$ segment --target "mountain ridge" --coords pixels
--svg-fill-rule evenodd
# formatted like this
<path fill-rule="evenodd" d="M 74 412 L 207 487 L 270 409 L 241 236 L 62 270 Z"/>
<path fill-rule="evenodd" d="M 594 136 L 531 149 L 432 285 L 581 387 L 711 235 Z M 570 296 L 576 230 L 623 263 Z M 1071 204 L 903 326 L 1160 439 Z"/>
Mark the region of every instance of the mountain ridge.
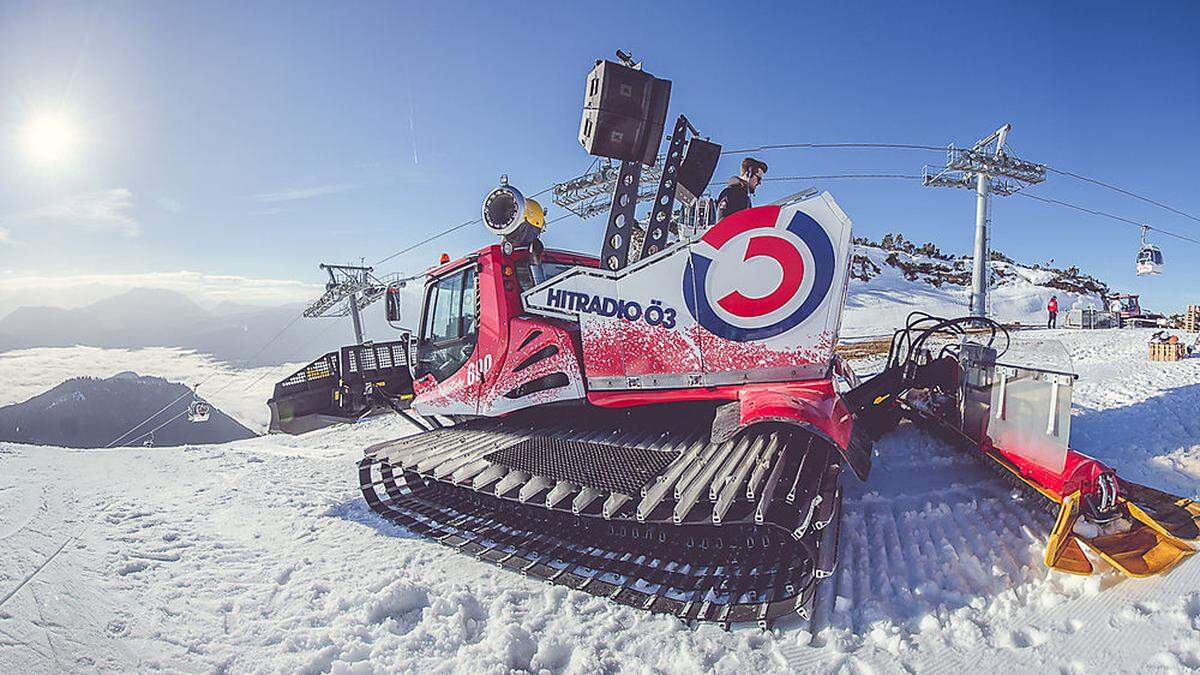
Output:
<path fill-rule="evenodd" d="M 78 377 L 69 379 L 43 393 L 16 404 L 0 407 L 0 441 L 79 448 L 97 448 L 105 446 L 142 422 L 147 422 L 121 440 L 121 444 L 142 445 L 148 438 L 156 445 L 176 445 L 225 442 L 255 437 L 255 433 L 210 404 L 210 418 L 202 423 L 190 423 L 185 414 L 192 400 L 191 391 L 187 386 L 160 378 L 123 372 L 108 378 Z"/>

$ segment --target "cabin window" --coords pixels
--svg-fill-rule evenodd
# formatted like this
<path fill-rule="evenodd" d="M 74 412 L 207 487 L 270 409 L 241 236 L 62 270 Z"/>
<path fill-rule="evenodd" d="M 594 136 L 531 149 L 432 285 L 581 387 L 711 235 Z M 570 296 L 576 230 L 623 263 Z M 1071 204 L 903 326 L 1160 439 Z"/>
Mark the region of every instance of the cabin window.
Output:
<path fill-rule="evenodd" d="M 423 324 L 417 349 L 416 378 L 432 374 L 436 380 L 441 381 L 451 376 L 464 365 L 474 350 L 478 325 L 478 311 L 476 295 L 476 277 L 474 265 L 433 280 L 427 285 Z"/>

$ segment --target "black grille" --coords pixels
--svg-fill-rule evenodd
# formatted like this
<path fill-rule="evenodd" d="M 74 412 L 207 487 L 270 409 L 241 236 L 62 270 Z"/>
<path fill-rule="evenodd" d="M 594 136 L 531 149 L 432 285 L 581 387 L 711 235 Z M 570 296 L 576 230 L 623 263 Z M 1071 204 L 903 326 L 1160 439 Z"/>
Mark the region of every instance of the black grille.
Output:
<path fill-rule="evenodd" d="M 560 372 L 556 372 L 533 379 L 518 386 L 503 395 L 510 399 L 517 399 L 538 392 L 561 387 L 566 386 L 569 382 L 568 378 L 565 373 Z"/>
<path fill-rule="evenodd" d="M 676 458 L 677 453 L 595 443 L 564 440 L 547 437 L 533 437 L 493 453 L 486 458 L 490 461 L 514 469 L 604 490 L 630 495 L 639 495 L 641 488 L 662 472 Z"/>
<path fill-rule="evenodd" d="M 555 345 L 551 344 L 541 349 L 522 360 L 513 370 L 514 373 L 519 372 L 532 365 L 540 361 L 554 356 L 559 353 L 559 348 Z"/>
<path fill-rule="evenodd" d="M 309 383 L 336 377 L 338 373 L 338 352 L 332 352 L 319 358 L 277 384 L 275 388 L 275 397 L 280 396 L 282 392 L 299 388 L 308 389 L 305 385 Z"/>

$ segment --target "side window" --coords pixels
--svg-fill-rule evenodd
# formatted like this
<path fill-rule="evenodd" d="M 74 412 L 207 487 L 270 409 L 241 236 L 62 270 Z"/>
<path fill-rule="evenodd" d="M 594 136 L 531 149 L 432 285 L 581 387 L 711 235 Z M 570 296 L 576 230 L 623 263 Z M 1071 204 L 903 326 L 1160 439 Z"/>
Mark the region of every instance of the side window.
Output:
<path fill-rule="evenodd" d="M 417 359 L 414 375 L 419 378 L 431 373 L 438 382 L 448 378 L 462 367 L 473 352 L 478 324 L 477 311 L 475 270 L 473 266 L 464 270 L 449 274 L 432 282 L 427 288 L 427 297 L 423 324 L 417 348 Z"/>
<path fill-rule="evenodd" d="M 515 268 L 515 273 L 519 286 L 523 292 L 535 286 L 531 260 L 525 259 L 516 263 Z M 550 279 L 572 268 L 572 266 L 564 263 L 544 261 L 542 262 L 543 281 Z"/>

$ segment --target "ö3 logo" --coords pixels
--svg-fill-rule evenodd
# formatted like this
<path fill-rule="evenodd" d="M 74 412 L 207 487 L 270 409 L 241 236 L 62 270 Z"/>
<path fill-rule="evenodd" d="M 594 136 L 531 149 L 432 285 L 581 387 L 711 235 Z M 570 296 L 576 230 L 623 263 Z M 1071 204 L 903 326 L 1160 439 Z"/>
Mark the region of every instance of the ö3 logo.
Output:
<path fill-rule="evenodd" d="M 688 310 L 704 328 L 716 335 L 739 342 L 762 340 L 779 335 L 797 326 L 818 309 L 830 291 L 835 267 L 833 244 L 824 228 L 809 215 L 797 210 L 786 223 L 780 217 L 780 206 L 768 206 L 745 210 L 727 217 L 708 230 L 694 246 L 684 273 L 683 291 Z M 781 271 L 776 286 L 765 293 L 743 294 L 742 290 L 762 286 L 761 266 L 750 262 L 761 258 L 773 260 Z"/>

